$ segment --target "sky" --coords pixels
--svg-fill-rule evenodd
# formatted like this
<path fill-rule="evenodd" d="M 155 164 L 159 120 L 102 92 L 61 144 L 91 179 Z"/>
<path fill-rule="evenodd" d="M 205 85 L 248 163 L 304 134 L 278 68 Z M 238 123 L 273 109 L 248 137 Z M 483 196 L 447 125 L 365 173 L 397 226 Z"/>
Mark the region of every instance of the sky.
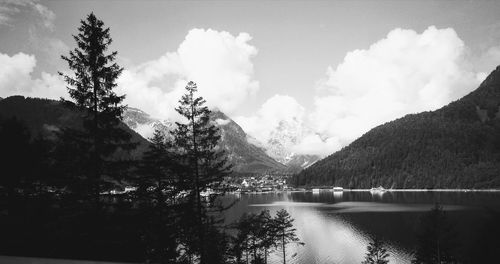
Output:
<path fill-rule="evenodd" d="M 437 109 L 475 89 L 480 83 L 500 62 L 500 2 L 495 1 L 283 1 L 75 1 L 0 0 L 0 98 L 18 94 L 27 96 L 53 98 L 67 97 L 65 85 L 56 72 L 68 72 L 68 67 L 60 57 L 76 47 L 71 34 L 76 34 L 79 21 L 92 12 L 110 28 L 113 41 L 110 49 L 118 51 L 118 63 L 125 68 L 118 81 L 117 92 L 128 95 L 124 103 L 162 119 L 177 119 L 174 109 L 188 79 L 197 82 L 200 92 L 211 107 L 220 109 L 241 125 L 246 132 L 265 145 L 276 133 L 277 128 L 286 127 L 293 135 L 287 149 L 297 153 L 327 155 L 342 148 L 372 128 L 408 114 Z"/>

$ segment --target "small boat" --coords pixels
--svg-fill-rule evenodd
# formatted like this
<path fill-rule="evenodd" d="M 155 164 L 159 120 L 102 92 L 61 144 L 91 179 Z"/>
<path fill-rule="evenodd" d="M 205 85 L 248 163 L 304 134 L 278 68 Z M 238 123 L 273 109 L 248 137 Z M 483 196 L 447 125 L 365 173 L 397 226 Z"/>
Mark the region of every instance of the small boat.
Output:
<path fill-rule="evenodd" d="M 370 192 L 382 192 L 380 193 L 386 192 L 386 188 L 385 190 L 382 186 L 380 186 L 376 188 L 372 188 L 371 187 Z"/>
<path fill-rule="evenodd" d="M 321 189 L 316 188 L 311 190 L 313 191 L 311 192 L 315 193 L 319 193 L 319 190 Z"/>
<path fill-rule="evenodd" d="M 336 192 L 343 192 L 343 188 L 341 187 L 333 187 L 333 191 Z"/>

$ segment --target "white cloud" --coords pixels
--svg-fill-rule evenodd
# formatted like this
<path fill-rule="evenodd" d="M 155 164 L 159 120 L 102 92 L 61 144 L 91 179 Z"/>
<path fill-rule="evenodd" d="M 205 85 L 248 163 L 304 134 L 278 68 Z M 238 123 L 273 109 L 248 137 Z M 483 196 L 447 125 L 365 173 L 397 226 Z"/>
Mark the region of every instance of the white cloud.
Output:
<path fill-rule="evenodd" d="M 30 5 L 36 10 L 38 14 L 41 18 L 42 22 L 45 27 L 50 29 L 53 30 L 54 28 L 54 24 L 55 16 L 54 12 L 53 12 L 45 6 L 35 1 L 30 1 Z"/>
<path fill-rule="evenodd" d="M 29 83 L 30 75 L 34 68 L 36 64 L 36 58 L 32 55 L 28 55 L 23 53 L 19 53 L 11 57 L 5 54 L 0 54 L 0 96 L 4 97 L 13 93 L 19 92 Z"/>
<path fill-rule="evenodd" d="M 54 30 L 54 24 L 55 16 L 54 12 L 49 9 L 36 0 L 2 0 L 0 3 L 0 25 L 5 25 L 12 26 L 12 21 L 15 17 L 21 13 L 35 13 L 36 17 L 41 23 L 44 27 L 50 30 Z"/>
<path fill-rule="evenodd" d="M 235 118 L 235 120 L 246 132 L 259 141 L 265 143 L 271 138 L 273 130 L 274 132 L 282 121 L 283 121 L 294 126 L 293 130 L 302 129 L 302 124 L 304 120 L 305 108 L 298 103 L 293 97 L 286 95 L 274 95 L 273 97 L 269 98 L 253 116 L 247 117 L 240 116 Z"/>
<path fill-rule="evenodd" d="M 32 73 L 36 65 L 36 59 L 34 55 L 28 55 L 23 53 L 19 53 L 12 56 L 0 53 L 0 97 L 7 97 L 13 95 L 21 95 L 33 97 L 39 97 L 56 99 L 66 96 L 66 89 L 63 80 L 58 76 L 42 72 L 40 78 L 33 78 Z"/>
<path fill-rule="evenodd" d="M 165 118 L 175 118 L 174 108 L 183 93 L 188 80 L 196 81 L 201 96 L 205 98 L 209 106 L 217 108 L 230 115 L 237 107 L 258 90 L 259 85 L 257 81 L 253 80 L 253 66 L 252 59 L 257 53 L 257 49 L 248 43 L 252 39 L 248 33 L 241 33 L 236 37 L 227 32 L 208 29 L 191 29 L 188 34 L 175 52 L 169 52 L 157 59 L 142 64 L 136 67 L 125 70 L 119 80 L 119 88 L 121 92 L 127 94 L 126 102 L 130 105 L 141 109 L 156 117 Z"/>
<path fill-rule="evenodd" d="M 262 107 L 256 115 L 238 119 L 245 130 L 262 142 L 266 141 L 276 123 L 283 119 L 282 112 L 273 110 L 278 109 L 288 112 L 287 118 L 298 118 L 305 127 L 301 130 L 303 134 L 295 145 L 290 147 L 290 151 L 306 154 L 314 154 L 327 155 L 347 145 L 373 127 L 408 114 L 437 109 L 463 96 L 477 87 L 485 75 L 472 70 L 470 58 L 466 58 L 466 48 L 463 42 L 452 28 L 441 29 L 431 26 L 420 34 L 413 30 L 397 29 L 390 31 L 386 37 L 376 42 L 366 49 L 359 49 L 347 53 L 344 59 L 336 68 L 328 67 L 325 79 L 319 82 L 318 93 L 314 99 L 314 107 L 304 118 L 304 110 L 297 111 L 296 100 L 279 100 L 269 99 Z"/>
<path fill-rule="evenodd" d="M 306 154 L 313 155 L 326 156 L 332 153 L 331 149 L 341 149 L 342 145 L 338 138 L 331 137 L 329 138 L 323 138 L 317 134 L 310 133 L 304 136 L 296 145 L 292 146 L 291 151 L 298 154 Z"/>

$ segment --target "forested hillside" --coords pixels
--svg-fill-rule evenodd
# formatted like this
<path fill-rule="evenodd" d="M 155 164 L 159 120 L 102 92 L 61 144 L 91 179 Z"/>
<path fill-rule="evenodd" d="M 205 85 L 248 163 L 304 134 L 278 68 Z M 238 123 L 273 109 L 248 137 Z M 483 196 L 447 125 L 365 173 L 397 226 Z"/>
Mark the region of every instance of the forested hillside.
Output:
<path fill-rule="evenodd" d="M 54 132 L 56 132 L 66 127 L 73 128 L 81 128 L 82 124 L 82 118 L 83 114 L 76 110 L 73 110 L 65 106 L 59 101 L 47 99 L 35 98 L 26 98 L 22 96 L 11 96 L 0 101 L 0 120 L 15 117 L 28 127 L 32 136 L 36 137 L 40 136 L 46 138 L 50 138 L 55 136 Z M 122 123 L 121 127 L 132 135 L 131 141 L 139 143 L 136 149 L 130 152 L 131 158 L 138 158 L 145 150 L 149 143 L 137 133 Z"/>
<path fill-rule="evenodd" d="M 461 99 L 435 111 L 409 115 L 374 128 L 348 146 L 320 161 L 293 177 L 293 184 L 300 186 L 333 185 L 348 188 L 369 188 L 381 185 L 386 188 L 500 188 L 500 65 L 477 89 Z"/>

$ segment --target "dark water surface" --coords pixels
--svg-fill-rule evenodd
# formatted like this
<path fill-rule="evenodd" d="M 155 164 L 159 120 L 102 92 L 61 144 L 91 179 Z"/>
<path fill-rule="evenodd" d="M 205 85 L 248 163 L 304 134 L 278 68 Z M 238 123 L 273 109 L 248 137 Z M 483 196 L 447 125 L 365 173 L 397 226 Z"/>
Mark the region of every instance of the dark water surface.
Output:
<path fill-rule="evenodd" d="M 491 243 L 487 239 L 492 237 L 489 227 L 492 223 L 500 223 L 498 218 L 500 207 L 500 192 L 426 191 L 394 191 L 382 193 L 372 193 L 368 191 L 346 191 L 342 192 L 320 191 L 319 193 L 305 192 L 289 192 L 256 194 L 228 195 L 228 199 L 238 199 L 237 203 L 226 212 L 226 222 L 236 221 L 245 212 L 259 212 L 264 209 L 269 209 L 272 215 L 278 210 L 284 208 L 294 217 L 298 235 L 306 245 L 301 247 L 290 247 L 288 263 L 359 263 L 363 261 L 370 238 L 375 236 L 379 237 L 388 245 L 390 256 L 390 263 L 411 263 L 411 255 L 416 243 L 416 230 L 421 215 L 431 209 L 435 203 L 441 203 L 457 233 L 459 251 L 466 258 L 484 249 L 477 249 L 483 243 Z M 280 263 L 281 259 L 278 255 L 273 255 L 271 263 Z"/>

